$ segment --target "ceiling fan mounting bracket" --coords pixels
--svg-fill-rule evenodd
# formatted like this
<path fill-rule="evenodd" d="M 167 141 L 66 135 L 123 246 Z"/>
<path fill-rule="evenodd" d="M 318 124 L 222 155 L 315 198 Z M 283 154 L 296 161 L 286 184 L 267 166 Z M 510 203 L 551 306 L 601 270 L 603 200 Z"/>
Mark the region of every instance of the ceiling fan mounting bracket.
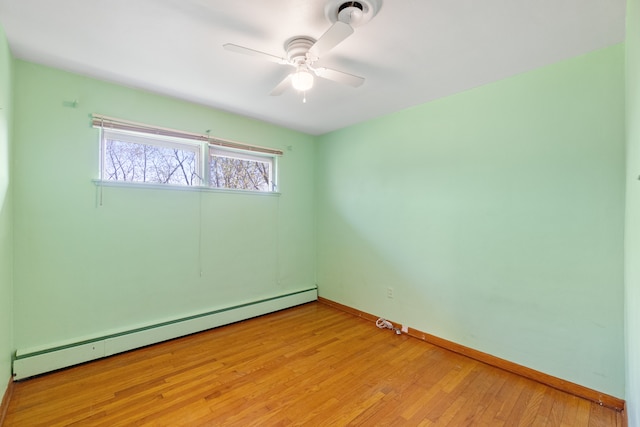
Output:
<path fill-rule="evenodd" d="M 355 28 L 363 25 L 370 21 L 378 12 L 382 4 L 382 0 L 359 0 L 355 1 L 335 0 L 328 0 L 325 5 L 325 16 L 332 24 L 338 21 L 344 22 Z"/>

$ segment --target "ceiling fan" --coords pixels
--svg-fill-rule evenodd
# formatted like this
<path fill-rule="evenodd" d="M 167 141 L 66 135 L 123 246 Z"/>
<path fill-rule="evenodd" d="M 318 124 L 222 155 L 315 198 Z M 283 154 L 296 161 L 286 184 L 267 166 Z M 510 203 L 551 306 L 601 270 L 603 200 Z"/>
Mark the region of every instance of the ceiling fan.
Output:
<path fill-rule="evenodd" d="M 282 57 L 241 46 L 229 43 L 222 45 L 226 50 L 256 57 L 280 64 L 292 66 L 295 70 L 289 74 L 271 91 L 270 95 L 275 96 L 281 95 L 289 86 L 300 92 L 304 93 L 313 87 L 314 76 L 355 87 L 362 85 L 365 79 L 352 74 L 324 67 L 318 67 L 314 64 L 324 55 L 354 33 L 354 28 L 368 22 L 378 11 L 382 0 L 361 0 L 357 1 L 331 0 L 325 5 L 325 16 L 334 24 L 317 40 L 307 36 L 299 36 L 288 40 L 285 44 L 286 57 Z M 302 102 L 307 102 L 305 96 Z"/>

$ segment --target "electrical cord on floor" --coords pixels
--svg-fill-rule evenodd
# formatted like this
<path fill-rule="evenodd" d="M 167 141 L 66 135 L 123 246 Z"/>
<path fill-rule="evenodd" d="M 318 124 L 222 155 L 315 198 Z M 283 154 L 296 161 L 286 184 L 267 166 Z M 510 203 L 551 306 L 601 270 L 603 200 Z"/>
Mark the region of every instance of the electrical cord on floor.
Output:
<path fill-rule="evenodd" d="M 389 329 L 394 330 L 397 335 L 401 335 L 401 331 L 399 328 L 395 328 L 392 323 L 382 318 L 380 318 L 376 321 L 376 325 L 378 328 L 385 329 Z"/>

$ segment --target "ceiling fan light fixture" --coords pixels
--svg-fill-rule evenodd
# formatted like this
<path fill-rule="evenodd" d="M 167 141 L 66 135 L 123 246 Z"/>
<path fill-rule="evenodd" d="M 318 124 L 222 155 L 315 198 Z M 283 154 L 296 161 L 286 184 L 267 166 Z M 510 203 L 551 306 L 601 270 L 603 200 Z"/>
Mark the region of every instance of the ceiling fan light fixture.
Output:
<path fill-rule="evenodd" d="M 292 85 L 294 89 L 301 92 L 305 92 L 313 87 L 314 79 L 313 75 L 308 69 L 304 68 L 299 68 L 296 72 L 292 74 L 291 79 Z"/>

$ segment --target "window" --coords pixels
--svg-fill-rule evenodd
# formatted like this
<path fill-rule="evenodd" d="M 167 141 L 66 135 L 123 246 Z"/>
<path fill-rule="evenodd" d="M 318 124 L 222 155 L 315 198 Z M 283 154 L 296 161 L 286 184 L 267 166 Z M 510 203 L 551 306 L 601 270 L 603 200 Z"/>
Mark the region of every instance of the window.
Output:
<path fill-rule="evenodd" d="M 197 145 L 157 138 L 148 138 L 121 132 L 104 131 L 103 146 L 102 179 L 112 181 L 123 181 L 194 186 L 201 185 L 201 162 L 200 149 Z"/>
<path fill-rule="evenodd" d="M 93 115 L 93 126 L 101 128 L 101 144 L 100 175 L 102 181 L 165 184 L 183 186 L 207 186 L 215 188 L 268 192 L 276 192 L 276 172 L 277 156 L 282 155 L 282 151 L 212 138 L 208 135 L 202 135 L 149 126 L 96 115 Z"/>
<path fill-rule="evenodd" d="M 211 187 L 251 190 L 256 191 L 273 191 L 274 185 L 273 180 L 274 158 L 270 157 L 253 155 L 246 153 L 227 150 L 216 147 L 210 147 L 209 174 L 209 183 Z"/>

